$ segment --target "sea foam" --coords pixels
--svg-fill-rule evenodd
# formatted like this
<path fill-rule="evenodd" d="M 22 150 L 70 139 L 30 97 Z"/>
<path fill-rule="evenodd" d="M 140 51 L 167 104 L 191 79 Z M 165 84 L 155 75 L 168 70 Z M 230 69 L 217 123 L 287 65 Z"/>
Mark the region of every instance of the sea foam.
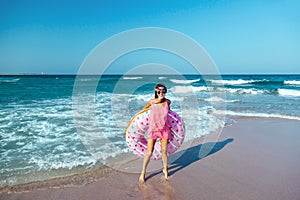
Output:
<path fill-rule="evenodd" d="M 283 96 L 287 96 L 298 97 L 300 96 L 300 92 L 299 90 L 287 89 L 278 89 L 278 94 Z"/>
<path fill-rule="evenodd" d="M 218 110 L 213 112 L 217 115 L 219 115 L 217 114 L 232 116 L 249 117 L 267 118 L 276 118 L 285 119 L 296 120 L 300 121 L 300 117 L 298 116 L 287 115 L 283 114 L 275 113 L 263 113 L 245 112 L 237 112 L 228 110 L 224 111 L 222 111 Z"/>

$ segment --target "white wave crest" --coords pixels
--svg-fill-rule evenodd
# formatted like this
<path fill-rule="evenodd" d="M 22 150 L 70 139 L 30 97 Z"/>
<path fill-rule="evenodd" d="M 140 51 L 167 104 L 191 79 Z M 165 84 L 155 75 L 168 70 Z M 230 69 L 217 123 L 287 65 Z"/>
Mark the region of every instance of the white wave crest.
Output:
<path fill-rule="evenodd" d="M 249 94 L 253 95 L 264 94 L 265 92 L 264 90 L 250 89 L 240 88 L 234 89 L 236 88 L 226 88 L 225 91 L 229 93 L 236 94 Z"/>
<path fill-rule="evenodd" d="M 213 96 L 215 97 L 209 97 L 211 98 L 204 99 L 204 101 L 213 102 L 226 102 L 230 103 L 241 102 L 238 100 L 227 100 L 219 97 Z"/>
<path fill-rule="evenodd" d="M 255 80 L 245 80 L 240 79 L 236 80 L 210 80 L 211 83 L 216 84 L 231 85 L 238 85 L 247 84 L 255 82 Z"/>
<path fill-rule="evenodd" d="M 298 80 L 292 80 L 290 81 L 284 81 L 284 84 L 291 85 L 300 85 L 300 81 Z"/>
<path fill-rule="evenodd" d="M 171 82 L 179 84 L 189 84 L 194 83 L 200 81 L 200 79 L 190 80 L 184 80 L 174 79 L 170 79 Z"/>
<path fill-rule="evenodd" d="M 192 90 L 195 92 L 208 91 L 209 91 L 209 87 L 203 86 L 199 86 L 201 87 L 192 87 Z"/>
<path fill-rule="evenodd" d="M 167 77 L 159 77 L 159 80 L 163 80 L 168 78 Z"/>
<path fill-rule="evenodd" d="M 215 110 L 214 113 L 214 114 L 219 115 L 239 116 L 242 117 L 250 117 L 267 118 L 278 118 L 285 119 L 296 120 L 300 121 L 300 117 L 298 116 L 287 115 L 283 114 L 275 113 L 271 114 L 267 113 L 261 113 L 243 112 L 225 111 L 219 111 Z"/>
<path fill-rule="evenodd" d="M 12 83 L 17 82 L 21 79 L 17 78 L 19 79 L 0 79 L 0 83 Z"/>
<path fill-rule="evenodd" d="M 284 96 L 291 96 L 298 97 L 300 96 L 300 92 L 299 90 L 287 89 L 278 89 L 278 94 Z"/>
<path fill-rule="evenodd" d="M 183 94 L 192 93 L 204 91 L 209 91 L 209 88 L 205 86 L 196 87 L 192 86 L 175 86 L 170 89 L 173 93 L 179 93 Z"/>
<path fill-rule="evenodd" d="M 122 78 L 125 80 L 139 80 L 144 78 L 139 76 L 137 77 L 130 77 L 132 76 L 126 77 L 126 76 Z"/>

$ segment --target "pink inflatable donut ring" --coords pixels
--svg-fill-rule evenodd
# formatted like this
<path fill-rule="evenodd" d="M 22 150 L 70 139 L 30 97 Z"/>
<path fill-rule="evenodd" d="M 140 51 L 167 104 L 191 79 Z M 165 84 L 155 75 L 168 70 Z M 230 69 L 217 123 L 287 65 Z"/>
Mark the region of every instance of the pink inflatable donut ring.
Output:
<path fill-rule="evenodd" d="M 146 137 L 150 119 L 149 120 L 151 110 L 145 110 L 135 115 L 130 121 L 127 127 L 125 132 L 126 142 L 130 150 L 136 155 L 142 158 L 144 157 L 147 151 L 147 137 Z M 168 156 L 175 152 L 181 145 L 183 143 L 185 135 L 185 126 L 183 121 L 178 114 L 170 110 L 169 110 L 167 118 L 167 123 L 170 129 L 170 134 L 168 139 L 167 154 Z M 161 149 L 161 145 L 159 140 L 157 140 L 154 147 L 153 153 L 151 159 L 158 160 L 162 159 Z"/>

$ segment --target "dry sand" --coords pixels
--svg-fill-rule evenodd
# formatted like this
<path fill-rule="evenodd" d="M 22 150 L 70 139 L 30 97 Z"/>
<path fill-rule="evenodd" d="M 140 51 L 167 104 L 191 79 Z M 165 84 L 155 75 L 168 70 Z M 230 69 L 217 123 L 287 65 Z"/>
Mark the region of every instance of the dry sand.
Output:
<path fill-rule="evenodd" d="M 279 200 L 300 199 L 300 122 L 291 120 L 255 118 L 238 118 L 236 123 L 231 126 L 224 128 L 221 135 L 216 143 L 208 141 L 212 135 L 194 141 L 183 153 L 181 157 L 169 166 L 170 180 L 165 182 L 162 174 L 159 170 L 149 172 L 146 177 L 146 184 L 142 185 L 137 184 L 139 173 L 127 173 L 109 169 L 100 170 L 62 179 L 34 183 L 0 189 L 0 199 L 72 199 L 140 199 L 213 199 L 244 200 L 251 199 L 255 200 L 264 199 Z M 199 158 L 199 150 L 212 147 L 208 155 Z M 140 161 L 129 163 L 129 167 L 140 169 Z M 70 184 L 70 180 L 78 181 L 85 184 L 78 185 Z M 161 165 L 160 161 L 150 161 L 155 165 Z"/>

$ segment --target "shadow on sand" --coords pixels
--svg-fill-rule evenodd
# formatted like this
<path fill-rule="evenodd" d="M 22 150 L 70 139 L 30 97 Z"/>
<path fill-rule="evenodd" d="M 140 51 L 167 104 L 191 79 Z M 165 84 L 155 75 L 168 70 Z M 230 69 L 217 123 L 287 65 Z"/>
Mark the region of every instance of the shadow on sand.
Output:
<path fill-rule="evenodd" d="M 174 157 L 179 156 L 180 156 L 177 160 L 173 161 L 169 166 L 169 176 L 170 176 L 195 162 L 196 162 L 217 152 L 224 148 L 228 143 L 233 142 L 233 141 L 232 137 L 223 141 L 217 142 L 208 142 L 206 143 L 193 146 L 185 150 L 180 151 L 174 154 Z M 161 171 L 150 174 L 146 179 L 149 179 L 161 173 Z"/>

